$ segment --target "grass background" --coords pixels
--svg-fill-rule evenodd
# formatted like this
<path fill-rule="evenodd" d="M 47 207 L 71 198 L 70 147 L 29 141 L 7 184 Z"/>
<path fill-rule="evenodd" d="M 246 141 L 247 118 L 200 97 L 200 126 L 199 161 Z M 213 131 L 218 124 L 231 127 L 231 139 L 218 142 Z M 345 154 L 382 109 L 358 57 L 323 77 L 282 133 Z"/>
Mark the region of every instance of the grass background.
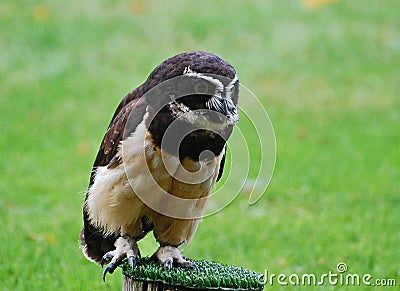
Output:
<path fill-rule="evenodd" d="M 351 273 L 370 273 L 376 278 L 396 278 L 399 285 L 400 141 L 400 98 L 400 22 L 398 1 L 378 1 L 348 0 L 316 7 L 317 0 L 299 1 L 174 1 L 64 1 L 0 1 L 0 105 L 1 127 L 0 150 L 0 222 L 0 290 L 120 290 L 120 271 L 102 283 L 100 267 L 85 260 L 78 247 L 83 195 L 98 146 L 116 106 L 125 93 L 143 82 L 152 69 L 163 60 L 179 52 L 198 49 L 214 52 L 234 64 L 242 83 L 251 89 L 266 107 L 275 127 L 278 153 L 275 173 L 267 192 L 256 205 L 248 207 L 246 197 L 242 197 L 223 211 L 204 220 L 191 244 L 185 248 L 185 256 L 213 260 L 277 274 L 304 273 L 321 274 L 336 270 L 337 262 L 345 261 Z M 141 244 L 144 254 L 150 254 L 157 247 L 151 235 Z M 350 287 L 324 286 L 319 289 L 346 290 Z M 265 289 L 281 289 L 276 284 Z"/>

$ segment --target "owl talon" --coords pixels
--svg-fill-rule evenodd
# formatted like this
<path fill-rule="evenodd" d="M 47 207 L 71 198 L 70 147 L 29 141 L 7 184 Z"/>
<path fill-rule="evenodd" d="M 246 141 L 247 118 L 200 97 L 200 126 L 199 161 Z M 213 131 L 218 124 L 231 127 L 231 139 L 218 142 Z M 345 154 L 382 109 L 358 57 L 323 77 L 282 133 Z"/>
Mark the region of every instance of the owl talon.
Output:
<path fill-rule="evenodd" d="M 191 265 L 190 267 L 187 267 L 193 270 L 197 273 L 199 273 L 199 269 L 197 265 L 194 263 L 190 261 L 188 261 L 192 264 Z"/>
<path fill-rule="evenodd" d="M 198 268 L 196 264 L 192 262 L 183 256 L 181 252 L 178 248 L 171 246 L 163 246 L 165 247 L 160 247 L 157 251 L 153 256 L 153 258 L 156 258 L 162 266 L 166 268 L 167 270 L 171 270 L 174 266 L 179 267 L 186 268 L 194 270 L 198 273 Z"/>
<path fill-rule="evenodd" d="M 104 269 L 103 273 L 102 278 L 103 276 L 103 280 L 105 283 L 105 279 L 107 274 L 108 273 L 112 274 L 118 265 L 111 263 Z"/>
<path fill-rule="evenodd" d="M 134 256 L 130 256 L 129 258 L 128 256 L 128 260 L 130 267 L 131 265 L 131 267 L 133 271 L 136 265 L 136 258 Z"/>
<path fill-rule="evenodd" d="M 113 251 L 109 252 L 108 252 L 101 258 L 101 262 L 100 263 L 103 268 L 104 264 L 109 263 L 111 261 L 115 254 L 112 254 L 115 252 Z"/>
<path fill-rule="evenodd" d="M 126 257 L 128 258 L 128 261 L 133 270 L 136 265 L 136 258 L 139 252 L 135 239 L 128 236 L 124 236 L 118 238 L 115 243 L 116 249 L 108 252 L 102 257 L 100 263 L 102 266 L 102 268 L 105 263 L 109 263 L 107 267 L 103 270 L 103 282 L 107 274 L 108 273 L 112 274 L 117 267 L 121 264 L 123 259 Z"/>
<path fill-rule="evenodd" d="M 199 270 L 196 264 L 189 260 L 186 257 L 184 261 L 179 261 L 175 263 L 176 266 L 193 270 L 194 271 L 197 273 L 199 272 Z"/>
<path fill-rule="evenodd" d="M 173 261 L 172 259 L 168 259 L 164 264 L 164 267 L 168 270 L 170 271 L 172 269 L 173 265 Z"/>

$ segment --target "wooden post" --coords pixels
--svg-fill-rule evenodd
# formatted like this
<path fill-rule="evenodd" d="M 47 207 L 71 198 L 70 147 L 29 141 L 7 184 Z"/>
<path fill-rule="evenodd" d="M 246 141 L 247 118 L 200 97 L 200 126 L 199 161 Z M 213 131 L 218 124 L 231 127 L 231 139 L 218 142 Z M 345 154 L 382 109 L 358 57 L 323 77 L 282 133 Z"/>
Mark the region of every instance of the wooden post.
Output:
<path fill-rule="evenodd" d="M 193 291 L 194 289 L 192 288 L 179 287 L 175 286 L 167 285 L 163 283 L 159 282 L 160 283 L 154 282 L 155 283 L 136 281 L 131 278 L 127 276 L 123 275 L 122 291 L 181 291 L 188 290 Z M 205 290 L 210 290 L 208 289 L 202 289 Z M 195 289 L 197 290 L 202 290 L 200 289 Z"/>

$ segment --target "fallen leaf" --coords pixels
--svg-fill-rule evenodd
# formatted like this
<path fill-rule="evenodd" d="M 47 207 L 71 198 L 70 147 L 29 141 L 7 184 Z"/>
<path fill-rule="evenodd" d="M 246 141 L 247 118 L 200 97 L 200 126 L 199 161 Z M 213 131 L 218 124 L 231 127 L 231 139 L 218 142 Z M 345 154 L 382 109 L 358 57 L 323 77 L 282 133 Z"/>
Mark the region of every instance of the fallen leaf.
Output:
<path fill-rule="evenodd" d="M 332 4 L 336 2 L 338 2 L 341 0 L 302 0 L 303 5 L 310 9 L 317 9 L 327 5 Z"/>
<path fill-rule="evenodd" d="M 79 143 L 77 147 L 77 151 L 78 155 L 82 156 L 87 155 L 90 151 L 90 145 L 88 141 L 83 141 L 79 142 Z"/>
<path fill-rule="evenodd" d="M 15 203 L 12 201 L 7 201 L 6 204 L 7 208 L 10 209 L 15 207 Z"/>
<path fill-rule="evenodd" d="M 148 9 L 146 2 L 142 1 L 132 1 L 129 5 L 129 9 L 130 13 L 134 14 L 135 15 L 142 15 L 146 13 Z"/>
<path fill-rule="evenodd" d="M 48 21 L 51 17 L 53 13 L 52 14 L 52 10 L 48 5 L 42 4 L 38 4 L 33 7 L 32 14 L 34 20 L 42 22 Z"/>
<path fill-rule="evenodd" d="M 29 234 L 28 235 L 28 239 L 29 239 L 36 242 L 46 242 L 52 245 L 53 245 L 56 243 L 56 239 L 55 235 L 51 234 L 43 234 L 31 233 Z"/>
<path fill-rule="evenodd" d="M 278 265 L 281 269 L 282 268 L 287 266 L 287 260 L 285 258 L 281 257 L 282 258 L 278 258 Z"/>

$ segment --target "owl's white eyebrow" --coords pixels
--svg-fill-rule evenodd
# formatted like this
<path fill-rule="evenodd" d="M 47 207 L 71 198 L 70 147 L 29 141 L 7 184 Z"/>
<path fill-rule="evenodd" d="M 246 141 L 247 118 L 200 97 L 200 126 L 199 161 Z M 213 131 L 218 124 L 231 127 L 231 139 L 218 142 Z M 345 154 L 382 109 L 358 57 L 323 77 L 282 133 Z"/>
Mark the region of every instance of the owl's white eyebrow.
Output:
<path fill-rule="evenodd" d="M 235 75 L 231 82 L 226 86 L 225 85 L 226 98 L 227 98 L 231 99 L 232 89 L 234 86 L 234 85 L 238 80 L 237 74 L 235 74 Z"/>
<path fill-rule="evenodd" d="M 184 75 L 194 77 L 203 79 L 210 82 L 211 83 L 216 86 L 215 95 L 216 96 L 221 96 L 222 93 L 224 89 L 224 85 L 219 79 L 211 77 L 212 76 L 205 75 L 201 73 L 194 71 L 189 66 L 187 67 L 186 67 L 183 73 Z"/>

